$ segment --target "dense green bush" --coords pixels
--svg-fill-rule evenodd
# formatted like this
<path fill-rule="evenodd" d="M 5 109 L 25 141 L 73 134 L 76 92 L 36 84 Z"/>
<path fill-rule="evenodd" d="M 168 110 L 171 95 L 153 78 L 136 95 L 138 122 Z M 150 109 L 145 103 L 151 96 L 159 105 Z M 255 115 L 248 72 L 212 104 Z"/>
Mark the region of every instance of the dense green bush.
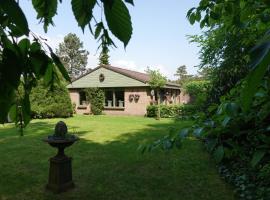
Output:
<path fill-rule="evenodd" d="M 195 105 L 160 105 L 160 113 L 162 118 L 179 117 L 183 117 L 190 116 L 196 113 L 197 109 Z M 157 117 L 157 113 L 158 107 L 157 105 L 149 105 L 147 108 L 147 112 L 146 116 L 149 117 Z"/>
<path fill-rule="evenodd" d="M 88 88 L 85 90 L 86 96 L 86 98 L 89 103 L 90 101 L 91 106 L 91 110 L 94 115 L 98 115 L 102 114 L 102 111 L 104 107 L 105 95 L 103 90 L 98 88 Z"/>
<path fill-rule="evenodd" d="M 207 96 L 209 88 L 209 81 L 201 80 L 196 80 L 194 81 L 190 81 L 186 83 L 185 82 L 184 89 L 185 93 L 187 93 L 190 95 L 191 99 L 191 103 L 196 105 L 197 107 L 202 109 L 205 107 L 207 100 Z"/>
<path fill-rule="evenodd" d="M 31 112 L 32 118 L 43 118 L 64 117 L 68 117 L 72 116 L 73 113 L 71 101 L 67 90 L 64 84 L 56 85 L 55 84 L 53 88 L 47 88 L 44 83 L 40 82 L 39 82 L 36 87 L 33 88 L 30 95 L 31 108 Z"/>

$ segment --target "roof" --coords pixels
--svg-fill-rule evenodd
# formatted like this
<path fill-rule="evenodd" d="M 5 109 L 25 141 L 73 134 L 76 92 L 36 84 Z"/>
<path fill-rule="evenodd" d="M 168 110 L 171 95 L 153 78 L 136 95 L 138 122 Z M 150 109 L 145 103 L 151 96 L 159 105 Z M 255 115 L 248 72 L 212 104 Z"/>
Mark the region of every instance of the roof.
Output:
<path fill-rule="evenodd" d="M 109 65 L 101 65 L 89 71 L 83 75 L 77 78 L 72 81 L 73 82 L 95 71 L 101 68 L 104 68 L 112 71 L 123 75 L 133 79 L 137 80 L 146 84 L 150 80 L 150 76 L 148 74 L 135 71 L 122 68 Z M 165 86 L 165 88 L 180 88 L 180 85 L 171 82 L 167 82 Z"/>

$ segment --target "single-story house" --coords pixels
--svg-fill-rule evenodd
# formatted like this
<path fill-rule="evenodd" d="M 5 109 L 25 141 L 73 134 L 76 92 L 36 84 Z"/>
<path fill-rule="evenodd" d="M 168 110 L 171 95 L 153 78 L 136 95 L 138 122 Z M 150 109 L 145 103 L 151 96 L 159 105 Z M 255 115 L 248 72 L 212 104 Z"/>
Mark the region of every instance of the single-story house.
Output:
<path fill-rule="evenodd" d="M 75 107 L 76 112 L 79 114 L 85 114 L 90 113 L 90 106 L 86 100 L 86 96 L 84 90 L 86 88 L 96 87 L 104 89 L 105 94 L 104 113 L 118 115 L 145 115 L 147 106 L 156 102 L 157 98 L 156 93 L 150 87 L 148 83 L 150 78 L 148 74 L 125 69 L 108 65 L 104 65 L 95 68 L 82 76 L 76 79 L 66 87 L 68 88 L 71 100 Z M 167 82 L 165 86 L 161 90 L 161 103 L 166 104 L 177 104 L 181 103 L 180 92 L 181 94 L 180 87 L 178 84 Z"/>

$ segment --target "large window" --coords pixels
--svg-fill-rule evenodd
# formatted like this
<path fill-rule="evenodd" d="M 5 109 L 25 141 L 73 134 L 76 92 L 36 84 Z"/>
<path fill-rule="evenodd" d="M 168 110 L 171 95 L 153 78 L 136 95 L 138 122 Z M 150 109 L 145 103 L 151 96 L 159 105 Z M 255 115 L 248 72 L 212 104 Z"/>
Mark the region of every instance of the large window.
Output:
<path fill-rule="evenodd" d="M 106 108 L 124 108 L 124 90 L 118 89 L 119 90 L 115 89 L 106 89 L 105 92 L 105 102 L 104 104 Z"/>

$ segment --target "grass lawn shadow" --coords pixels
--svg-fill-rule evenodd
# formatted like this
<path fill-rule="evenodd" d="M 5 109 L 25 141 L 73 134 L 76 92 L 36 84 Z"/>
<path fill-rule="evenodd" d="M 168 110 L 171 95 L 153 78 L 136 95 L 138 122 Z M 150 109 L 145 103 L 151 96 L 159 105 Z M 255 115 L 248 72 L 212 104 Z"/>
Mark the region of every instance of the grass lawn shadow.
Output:
<path fill-rule="evenodd" d="M 58 195 L 49 192 L 44 189 L 48 176 L 48 159 L 54 155 L 57 151 L 40 140 L 50 134 L 52 134 L 54 126 L 59 119 L 45 120 L 34 120 L 25 131 L 25 137 L 19 137 L 16 129 L 11 126 L 0 127 L 0 153 L 1 157 L 0 166 L 0 199 L 49 199 L 110 199 L 114 200 L 119 199 L 157 199 L 166 200 L 173 199 L 196 200 L 200 199 L 207 200 L 226 200 L 233 199 L 233 194 L 230 188 L 219 178 L 215 165 L 203 148 L 200 142 L 191 138 L 185 141 L 181 150 L 174 150 L 167 152 L 158 151 L 142 154 L 136 150 L 141 143 L 150 143 L 168 133 L 169 128 L 179 128 L 191 125 L 191 121 L 182 121 L 166 120 L 156 121 L 152 119 L 129 117 L 117 117 L 101 116 L 97 117 L 85 116 L 78 116 L 70 119 L 64 119 L 69 127 L 73 127 L 80 140 L 72 146 L 66 150 L 66 154 L 73 157 L 73 177 L 76 187 L 71 191 Z"/>

